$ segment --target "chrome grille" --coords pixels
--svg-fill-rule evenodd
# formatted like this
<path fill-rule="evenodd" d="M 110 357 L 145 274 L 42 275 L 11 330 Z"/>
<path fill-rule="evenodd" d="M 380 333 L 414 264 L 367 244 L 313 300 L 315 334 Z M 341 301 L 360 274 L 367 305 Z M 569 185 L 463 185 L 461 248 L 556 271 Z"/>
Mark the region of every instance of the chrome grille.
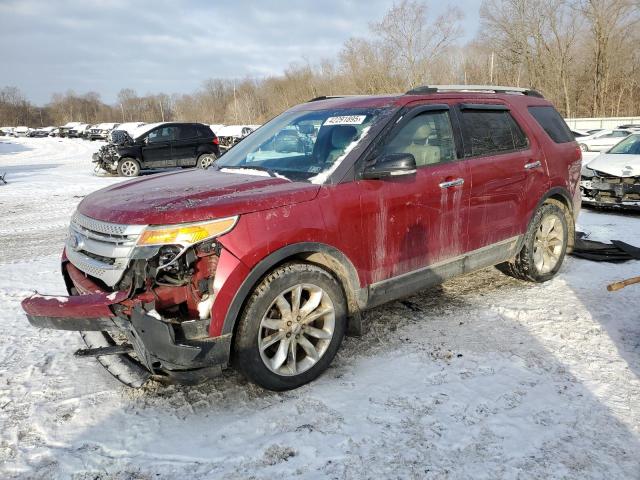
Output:
<path fill-rule="evenodd" d="M 146 225 L 128 225 L 109 223 L 93 219 L 76 212 L 72 218 L 65 250 L 68 258 L 72 264 L 85 273 L 99 279 L 109 286 L 114 286 L 121 278 L 129 263 L 139 237 Z"/>

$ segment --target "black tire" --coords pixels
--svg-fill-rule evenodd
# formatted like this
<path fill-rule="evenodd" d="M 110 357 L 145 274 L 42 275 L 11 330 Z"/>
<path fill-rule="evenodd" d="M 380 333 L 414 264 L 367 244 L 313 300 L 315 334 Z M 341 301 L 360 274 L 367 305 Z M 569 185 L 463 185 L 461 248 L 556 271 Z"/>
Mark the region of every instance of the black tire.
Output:
<path fill-rule="evenodd" d="M 215 154 L 211 153 L 207 153 L 199 156 L 196 164 L 197 168 L 206 169 L 210 167 L 214 163 L 217 158 Z"/>
<path fill-rule="evenodd" d="M 94 358 L 113 376 L 119 381 L 132 388 L 138 388 L 144 385 L 152 375 L 134 358 L 127 354 L 122 355 L 116 355 L 98 356 Z M 80 334 L 84 342 L 88 348 L 110 347 L 124 342 L 117 342 L 110 332 L 88 331 L 89 332 L 81 331 Z"/>
<path fill-rule="evenodd" d="M 553 278 L 561 268 L 567 250 L 569 230 L 568 221 L 564 210 L 555 204 L 545 203 L 536 211 L 527 231 L 520 251 L 511 261 L 496 265 L 496 268 L 505 274 L 518 279 L 538 283 L 545 282 Z M 556 234 L 561 238 L 561 244 L 557 250 L 557 259 L 550 269 L 548 265 L 541 269 L 536 259 L 536 249 L 543 249 L 548 247 L 539 244 L 537 240 L 542 233 L 542 223 L 551 217 L 559 221 L 563 232 L 556 230 Z"/>
<path fill-rule="evenodd" d="M 128 177 L 137 177 L 140 173 L 140 163 L 136 160 L 132 158 L 124 157 L 119 160 L 117 170 L 119 176 Z"/>
<path fill-rule="evenodd" d="M 326 370 L 335 356 L 344 336 L 347 319 L 347 311 L 344 293 L 340 285 L 330 273 L 315 265 L 300 263 L 289 263 L 275 269 L 264 278 L 251 294 L 241 315 L 234 339 L 233 363 L 236 368 L 253 382 L 269 390 L 282 391 L 297 388 L 313 380 Z M 292 344 L 297 352 L 293 363 L 289 347 L 285 347 L 286 359 L 281 368 L 292 364 L 297 365 L 296 360 L 302 358 L 300 363 L 316 361 L 300 373 L 279 374 L 266 365 L 267 360 L 263 360 L 271 348 L 277 350 L 280 346 L 281 340 L 261 352 L 258 341 L 271 331 L 262 326 L 263 317 L 272 315 L 278 298 L 290 289 L 302 284 L 322 290 L 323 300 L 328 297 L 333 308 L 333 334 L 324 344 L 325 349 L 316 360 L 306 354 L 306 349 L 294 340 L 291 333 L 287 334 Z M 299 335 L 294 332 L 295 338 L 302 337 L 307 341 L 312 337 L 298 329 Z M 317 327 L 316 321 L 326 322 L 323 317 L 309 324 L 309 326 Z M 301 309 L 307 304 L 299 301 Z M 320 345 L 321 340 L 316 340 L 316 345 Z M 311 312 L 318 312 L 321 307 Z M 306 294 L 303 289 L 301 297 Z M 301 317 L 297 316 L 298 323 Z"/>

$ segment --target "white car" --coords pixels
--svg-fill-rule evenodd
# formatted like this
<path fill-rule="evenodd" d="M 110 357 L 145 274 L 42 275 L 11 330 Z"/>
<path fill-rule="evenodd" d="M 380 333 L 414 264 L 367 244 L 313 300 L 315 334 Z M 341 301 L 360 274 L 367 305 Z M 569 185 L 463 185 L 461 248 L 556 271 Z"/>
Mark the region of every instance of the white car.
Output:
<path fill-rule="evenodd" d="M 16 137 L 24 137 L 28 136 L 30 130 L 28 127 L 24 126 L 19 126 L 13 129 L 13 135 Z"/>
<path fill-rule="evenodd" d="M 627 129 L 614 129 L 612 130 L 604 130 L 589 136 L 577 138 L 577 140 L 582 151 L 588 152 L 589 151 L 600 151 L 607 150 L 615 145 L 633 132 Z"/>
<path fill-rule="evenodd" d="M 610 206 L 628 208 L 640 208 L 640 133 L 635 133 L 628 136 L 605 153 L 599 155 L 582 168 L 580 185 L 583 203 L 600 206 Z"/>
<path fill-rule="evenodd" d="M 94 126 L 89 130 L 88 137 L 91 140 L 101 139 L 105 140 L 110 132 L 120 125 L 117 123 L 101 123 L 96 126 Z"/>

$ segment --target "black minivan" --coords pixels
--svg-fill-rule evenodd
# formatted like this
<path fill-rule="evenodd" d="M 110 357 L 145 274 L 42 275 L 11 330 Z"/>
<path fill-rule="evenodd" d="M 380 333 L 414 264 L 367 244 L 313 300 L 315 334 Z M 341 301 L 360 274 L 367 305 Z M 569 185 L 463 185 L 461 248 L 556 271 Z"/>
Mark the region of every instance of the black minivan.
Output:
<path fill-rule="evenodd" d="M 189 167 L 208 168 L 220 155 L 219 141 L 208 125 L 198 123 L 164 122 L 144 125 L 131 134 L 124 131 L 112 131 L 112 142 L 102 147 L 93 156 L 93 161 L 100 168 L 110 173 L 116 173 L 121 176 L 132 177 L 139 175 L 141 170 L 183 167 Z"/>

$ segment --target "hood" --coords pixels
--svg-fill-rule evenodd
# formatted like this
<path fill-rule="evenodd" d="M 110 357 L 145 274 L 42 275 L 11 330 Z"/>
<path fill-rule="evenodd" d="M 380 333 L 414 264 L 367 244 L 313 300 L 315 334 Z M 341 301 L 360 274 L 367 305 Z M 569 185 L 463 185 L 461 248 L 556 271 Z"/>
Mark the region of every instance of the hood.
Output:
<path fill-rule="evenodd" d="M 628 154 L 601 154 L 587 164 L 587 168 L 613 176 L 624 177 L 631 177 L 640 176 L 640 155 Z"/>
<path fill-rule="evenodd" d="M 200 221 L 270 209 L 312 200 L 316 197 L 320 187 L 314 184 L 299 182 L 291 182 L 286 179 L 206 170 L 193 169 L 188 171 L 152 175 L 114 185 L 88 195 L 78 206 L 78 211 L 88 217 L 112 223 L 127 224 L 158 225 Z"/>

